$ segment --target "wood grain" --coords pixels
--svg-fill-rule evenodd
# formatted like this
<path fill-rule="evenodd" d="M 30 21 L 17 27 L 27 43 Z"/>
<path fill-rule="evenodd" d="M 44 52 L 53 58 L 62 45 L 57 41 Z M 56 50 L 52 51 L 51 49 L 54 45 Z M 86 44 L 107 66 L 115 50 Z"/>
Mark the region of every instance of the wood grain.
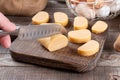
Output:
<path fill-rule="evenodd" d="M 83 73 L 77 73 L 65 71 L 50 70 L 49 68 L 42 68 L 35 66 L 31 67 L 0 67 L 0 80 L 118 80 L 120 79 L 119 75 L 120 77 L 120 73 L 118 72 L 120 69 L 119 67 L 114 68 L 110 67 L 98 67 L 92 71 L 91 72 Z"/>
<path fill-rule="evenodd" d="M 11 46 L 10 51 L 11 51 L 11 55 L 14 60 L 30 63 L 46 66 L 55 68 L 59 68 L 72 70 L 80 72 L 88 71 L 94 69 L 92 68 L 96 67 L 96 64 L 101 55 L 102 50 L 103 52 L 103 47 L 105 40 L 106 36 L 104 35 L 105 36 L 99 35 L 99 36 L 94 35 L 93 38 L 93 39 L 98 41 L 100 45 L 100 49 L 98 53 L 96 53 L 96 55 L 88 57 L 84 57 L 77 54 L 77 49 L 78 45 L 73 44 L 69 43 L 70 44 L 66 47 L 62 49 L 52 52 L 50 52 L 47 50 L 42 46 L 35 40 L 22 40 L 22 41 L 18 39 L 15 40 Z"/>

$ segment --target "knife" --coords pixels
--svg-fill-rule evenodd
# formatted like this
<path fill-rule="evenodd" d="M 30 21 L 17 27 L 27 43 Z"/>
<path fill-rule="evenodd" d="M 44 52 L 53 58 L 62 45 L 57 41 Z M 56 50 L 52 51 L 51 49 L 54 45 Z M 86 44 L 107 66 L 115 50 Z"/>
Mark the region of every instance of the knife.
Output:
<path fill-rule="evenodd" d="M 47 37 L 53 35 L 58 34 L 62 33 L 60 34 L 65 34 L 67 32 L 65 28 L 61 25 L 53 23 L 45 23 L 47 24 L 39 25 L 34 25 L 20 26 L 21 27 L 17 26 L 16 30 L 12 32 L 8 32 L 1 30 L 0 31 L 0 36 L 4 36 L 10 34 L 10 35 L 15 34 L 19 36 L 17 37 L 21 40 L 26 40 L 40 38 Z"/>

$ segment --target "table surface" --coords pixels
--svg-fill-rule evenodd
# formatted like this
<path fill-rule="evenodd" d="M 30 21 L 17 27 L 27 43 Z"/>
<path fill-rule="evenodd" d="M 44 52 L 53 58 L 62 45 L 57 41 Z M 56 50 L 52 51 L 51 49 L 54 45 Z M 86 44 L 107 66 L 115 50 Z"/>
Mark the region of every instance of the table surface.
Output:
<path fill-rule="evenodd" d="M 120 53 L 113 50 L 113 44 L 115 40 L 119 33 L 120 29 L 120 16 L 118 16 L 118 17 L 112 20 L 107 20 L 106 22 L 109 24 L 108 35 L 107 39 L 105 43 L 104 49 L 102 55 L 97 64 L 97 67 L 93 70 L 88 72 L 82 73 L 78 73 L 62 70 L 58 70 L 44 67 L 30 64 L 17 62 L 12 59 L 10 55 L 9 49 L 6 49 L 0 46 L 0 80 L 120 80 Z M 69 17 L 69 19 L 73 18 L 74 16 L 69 10 L 65 4 L 66 3 L 61 3 L 54 0 L 47 0 L 49 1 L 47 6 L 45 10 L 46 11 L 52 16 L 49 17 L 53 18 L 53 13 L 57 11 L 61 11 L 67 13 Z M 26 25 L 30 24 L 31 20 L 31 17 L 22 17 L 8 16 L 9 19 L 17 25 Z"/>

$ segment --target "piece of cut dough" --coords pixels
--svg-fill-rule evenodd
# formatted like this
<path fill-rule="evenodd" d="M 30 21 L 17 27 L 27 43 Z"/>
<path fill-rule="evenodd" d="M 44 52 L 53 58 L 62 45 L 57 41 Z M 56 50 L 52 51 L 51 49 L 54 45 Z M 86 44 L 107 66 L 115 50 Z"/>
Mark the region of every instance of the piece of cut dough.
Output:
<path fill-rule="evenodd" d="M 88 21 L 85 17 L 81 17 L 79 16 L 74 18 L 74 22 L 73 27 L 74 25 L 74 30 L 77 30 L 84 29 L 88 28 Z"/>
<path fill-rule="evenodd" d="M 58 35 L 54 35 L 50 37 L 42 38 L 38 39 L 39 42 L 46 48 L 50 51 L 55 51 L 65 47 L 68 45 L 68 41 L 67 37 L 61 34 L 56 34 Z"/>
<path fill-rule="evenodd" d="M 106 30 L 107 30 L 108 26 L 108 24 L 106 22 L 102 21 L 97 21 L 92 27 L 92 32 L 97 34 L 102 33 Z"/>
<path fill-rule="evenodd" d="M 55 12 L 54 15 L 54 19 L 55 23 L 59 23 L 65 27 L 66 25 L 67 27 L 68 21 L 68 17 L 66 13 L 62 12 Z"/>
<path fill-rule="evenodd" d="M 91 40 L 89 41 L 78 48 L 78 54 L 82 55 L 83 56 L 91 56 L 98 52 L 99 50 L 99 43 L 98 42 L 94 40 Z"/>
<path fill-rule="evenodd" d="M 38 25 L 43 23 L 47 23 L 49 20 L 49 14 L 48 13 L 44 11 L 41 11 L 39 12 L 35 15 L 33 16 L 32 21 L 33 24 L 37 24 Z"/>
<path fill-rule="evenodd" d="M 85 43 L 89 41 L 90 39 L 91 41 L 91 32 L 87 29 L 80 29 L 82 30 L 70 31 L 68 33 L 68 38 L 70 42 L 77 43 Z"/>

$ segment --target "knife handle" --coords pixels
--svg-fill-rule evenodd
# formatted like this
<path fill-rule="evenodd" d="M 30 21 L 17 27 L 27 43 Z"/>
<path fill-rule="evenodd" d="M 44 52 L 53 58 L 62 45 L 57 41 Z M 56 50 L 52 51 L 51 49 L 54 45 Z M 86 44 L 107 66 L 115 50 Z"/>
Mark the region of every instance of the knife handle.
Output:
<path fill-rule="evenodd" d="M 8 35 L 14 35 L 18 36 L 19 31 L 20 27 L 18 26 L 16 26 L 16 30 L 12 31 L 13 32 L 9 32 L 2 30 L 0 30 L 0 37 Z"/>

